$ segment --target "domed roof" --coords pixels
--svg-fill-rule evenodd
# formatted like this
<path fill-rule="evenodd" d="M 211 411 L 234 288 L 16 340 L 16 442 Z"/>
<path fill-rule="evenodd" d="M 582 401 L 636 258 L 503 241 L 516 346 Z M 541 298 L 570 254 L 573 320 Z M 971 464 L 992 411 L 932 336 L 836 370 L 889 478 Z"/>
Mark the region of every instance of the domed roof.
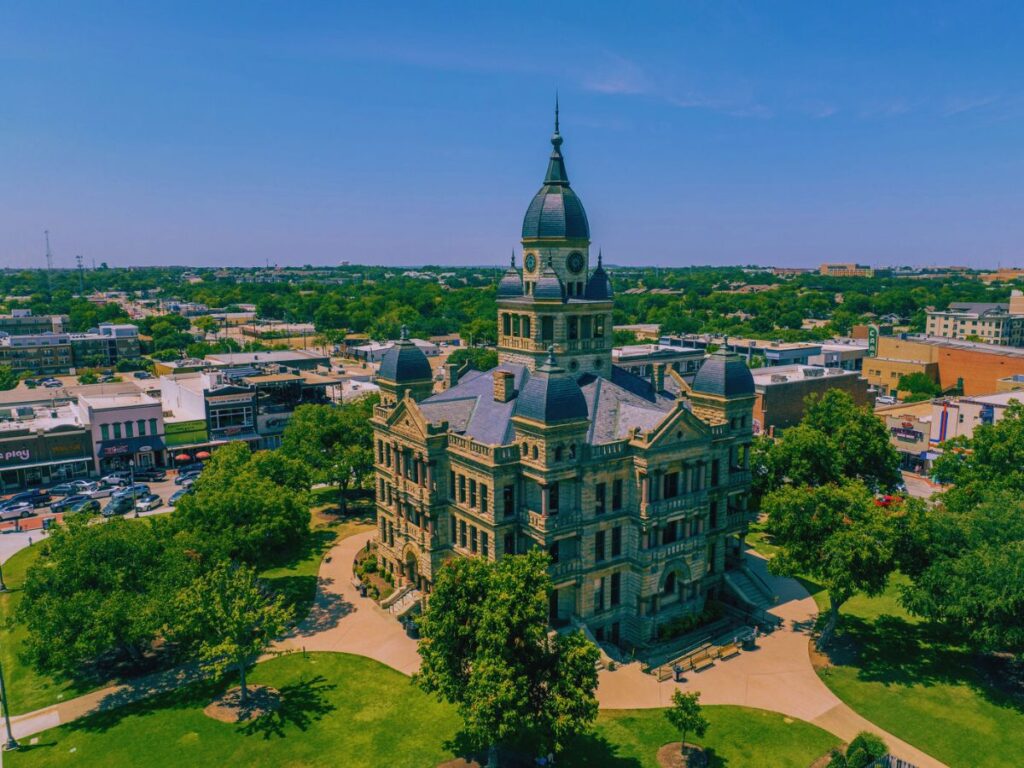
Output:
<path fill-rule="evenodd" d="M 587 419 L 588 409 L 583 393 L 575 378 L 567 374 L 565 370 L 558 366 L 554 357 L 553 348 L 549 348 L 548 358 L 529 378 L 518 396 L 515 415 L 545 423 L 551 423 Z"/>
<path fill-rule="evenodd" d="M 534 285 L 532 296 L 533 300 L 548 301 L 565 301 L 565 292 L 563 284 L 553 267 L 549 256 L 548 262 L 541 270 L 537 280 Z"/>
<path fill-rule="evenodd" d="M 754 381 L 749 369 L 739 355 L 720 349 L 707 358 L 693 380 L 691 389 L 696 392 L 727 397 L 750 395 L 754 395 Z"/>
<path fill-rule="evenodd" d="M 612 287 L 609 278 L 602 265 L 602 255 L 600 251 L 599 252 L 597 267 L 591 274 L 585 290 L 585 298 L 591 300 L 608 300 L 612 298 Z"/>
<path fill-rule="evenodd" d="M 434 377 L 425 354 L 408 338 L 408 328 L 403 325 L 400 339 L 385 353 L 377 374 L 378 378 L 401 383 L 415 381 L 430 380 Z"/>
<path fill-rule="evenodd" d="M 544 184 L 535 195 L 529 206 L 523 221 L 522 236 L 523 240 L 544 238 L 557 239 L 590 239 L 589 223 L 582 202 L 570 186 L 564 161 L 560 149 L 563 140 L 559 133 L 557 101 L 556 103 L 555 128 L 551 141 L 553 147 Z"/>
<path fill-rule="evenodd" d="M 522 278 L 515 266 L 515 253 L 513 252 L 510 267 L 506 271 L 499 282 L 497 290 L 497 298 L 509 298 L 523 295 L 523 289 Z"/>

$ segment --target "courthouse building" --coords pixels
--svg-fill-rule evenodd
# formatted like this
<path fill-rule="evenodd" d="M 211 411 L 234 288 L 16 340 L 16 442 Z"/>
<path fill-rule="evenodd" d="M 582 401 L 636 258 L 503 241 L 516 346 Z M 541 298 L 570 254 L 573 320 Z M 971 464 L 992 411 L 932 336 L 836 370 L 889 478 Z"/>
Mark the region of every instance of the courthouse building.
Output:
<path fill-rule="evenodd" d="M 657 364 L 648 378 L 627 371 L 612 363 L 612 285 L 600 259 L 591 265 L 589 222 L 565 170 L 557 119 L 545 182 L 528 207 L 522 228 L 523 268 L 509 267 L 498 286 L 498 367 L 486 372 L 464 371 L 435 395 L 429 361 L 406 337 L 384 356 L 377 378 L 382 399 L 373 416 L 380 565 L 395 577 L 403 606 L 427 597 L 439 568 L 448 557 L 473 556 L 494 559 L 540 547 L 550 554 L 553 585 L 549 616 L 554 625 L 586 625 L 597 638 L 629 646 L 657 639 L 659 625 L 703 608 L 707 598 L 740 583 L 742 541 L 750 516 L 747 506 L 754 383 L 740 356 L 723 349 L 712 354 L 688 384 L 680 373 Z"/>

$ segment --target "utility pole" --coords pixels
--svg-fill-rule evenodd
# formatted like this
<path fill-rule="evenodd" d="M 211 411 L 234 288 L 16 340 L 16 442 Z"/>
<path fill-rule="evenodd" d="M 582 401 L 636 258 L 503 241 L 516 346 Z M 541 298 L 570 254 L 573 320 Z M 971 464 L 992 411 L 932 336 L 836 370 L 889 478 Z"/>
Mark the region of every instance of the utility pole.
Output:
<path fill-rule="evenodd" d="M 47 283 L 47 289 L 48 293 L 52 293 L 52 284 L 51 280 L 52 276 L 52 254 L 50 246 L 48 230 L 44 230 L 46 246 Z"/>
<path fill-rule="evenodd" d="M 79 273 L 80 281 L 80 294 L 84 299 L 84 274 L 83 259 L 82 255 L 78 255 L 74 258 L 76 258 L 77 268 Z"/>

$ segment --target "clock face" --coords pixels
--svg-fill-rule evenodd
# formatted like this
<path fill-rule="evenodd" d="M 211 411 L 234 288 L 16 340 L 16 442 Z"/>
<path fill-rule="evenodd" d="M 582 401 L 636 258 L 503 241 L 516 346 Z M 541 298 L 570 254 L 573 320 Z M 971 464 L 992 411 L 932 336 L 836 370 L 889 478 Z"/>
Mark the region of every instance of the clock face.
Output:
<path fill-rule="evenodd" d="M 567 263 L 567 268 L 574 273 L 580 273 L 584 267 L 584 256 L 579 252 L 573 252 L 568 256 Z"/>
<path fill-rule="evenodd" d="M 536 256 L 532 253 L 528 253 L 525 258 L 524 263 L 525 268 L 527 272 L 531 272 L 535 271 L 536 267 Z"/>

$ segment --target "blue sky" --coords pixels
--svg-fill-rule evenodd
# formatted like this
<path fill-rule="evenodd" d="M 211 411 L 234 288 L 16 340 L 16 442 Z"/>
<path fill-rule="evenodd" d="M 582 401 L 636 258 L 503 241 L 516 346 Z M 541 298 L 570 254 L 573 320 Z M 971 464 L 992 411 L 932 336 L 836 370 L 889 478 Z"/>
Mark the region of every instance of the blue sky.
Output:
<path fill-rule="evenodd" d="M 76 253 L 112 264 L 332 264 L 337 262 L 490 264 L 503 262 L 518 240 L 522 214 L 544 175 L 556 88 L 561 95 L 564 150 L 570 176 L 588 211 L 594 243 L 611 263 L 672 265 L 758 263 L 810 265 L 829 259 L 874 263 L 1004 265 L 1024 263 L 1024 6 L 1018 3 L 561 2 L 497 4 L 264 2 L 88 3 L 8 0 L 0 9 L 0 265 L 39 265 L 43 230 L 50 228 L 57 265 L 70 266 Z"/>

